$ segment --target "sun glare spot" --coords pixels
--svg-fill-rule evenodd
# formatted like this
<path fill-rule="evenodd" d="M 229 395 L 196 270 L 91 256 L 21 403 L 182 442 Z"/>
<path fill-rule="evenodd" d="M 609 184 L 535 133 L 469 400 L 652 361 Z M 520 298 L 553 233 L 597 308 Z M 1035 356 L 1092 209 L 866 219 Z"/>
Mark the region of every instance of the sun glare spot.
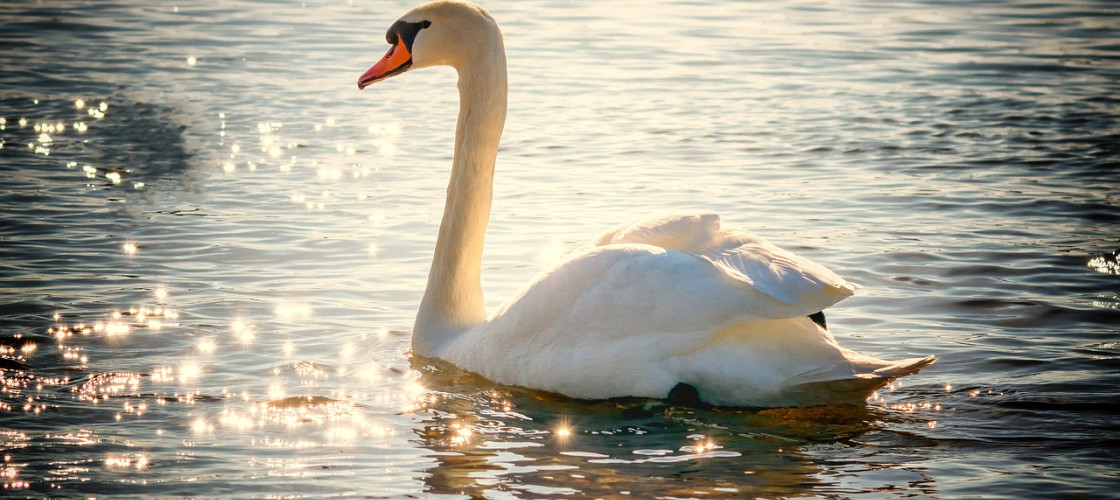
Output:
<path fill-rule="evenodd" d="M 417 382 L 411 382 L 404 387 L 405 391 L 409 398 L 415 399 L 420 397 L 428 389 L 421 384 Z"/>
<path fill-rule="evenodd" d="M 193 362 L 186 362 L 180 366 L 179 375 L 179 379 L 181 383 L 188 383 L 198 379 L 201 375 L 201 367 Z"/>
<path fill-rule="evenodd" d="M 573 436 L 574 430 L 568 417 L 561 417 L 555 428 L 553 428 L 552 432 L 558 442 L 562 445 L 566 444 Z"/>
<path fill-rule="evenodd" d="M 202 338 L 197 341 L 196 347 L 199 352 L 203 354 L 209 354 L 214 353 L 217 347 L 216 343 L 213 339 L 209 338 Z"/>
<path fill-rule="evenodd" d="M 355 377 L 365 382 L 369 383 L 378 382 L 381 378 L 381 373 L 377 366 L 373 365 L 367 365 L 358 369 Z"/>
<path fill-rule="evenodd" d="M 287 320 L 302 318 L 306 318 L 310 316 L 312 312 L 311 308 L 308 304 L 292 303 L 284 303 L 277 305 L 274 309 L 274 313 L 282 319 Z"/>
<path fill-rule="evenodd" d="M 105 334 L 109 337 L 127 334 L 130 330 L 130 326 L 128 324 L 118 321 L 113 321 L 105 325 Z"/>
<path fill-rule="evenodd" d="M 137 245 L 133 242 L 127 242 L 122 245 L 122 249 L 126 255 L 132 256 L 136 253 L 138 249 Z"/>
<path fill-rule="evenodd" d="M 397 151 L 397 147 L 395 144 L 388 142 L 380 142 L 378 145 L 378 149 L 379 153 L 383 156 L 390 157 L 394 156 Z"/>
<path fill-rule="evenodd" d="M 286 396 L 286 392 L 284 388 L 281 384 L 277 383 L 273 383 L 269 386 L 268 393 L 268 397 L 273 400 L 278 400 L 282 399 Z"/>
<path fill-rule="evenodd" d="M 340 350 L 339 355 L 342 360 L 348 360 L 352 358 L 355 352 L 355 346 L 351 343 L 345 343 Z"/>
<path fill-rule="evenodd" d="M 467 426 L 457 422 L 450 425 L 452 430 L 449 440 L 449 444 L 453 447 L 461 446 L 469 443 L 473 434 L 472 430 Z"/>
<path fill-rule="evenodd" d="M 157 368 L 150 373 L 151 381 L 158 383 L 169 383 L 174 381 L 174 378 L 172 374 L 172 367 L 163 367 Z"/>
<path fill-rule="evenodd" d="M 203 434 L 212 433 L 214 430 L 214 426 L 203 418 L 199 417 L 192 422 L 191 427 L 192 431 L 196 434 Z"/>
<path fill-rule="evenodd" d="M 244 345 L 248 345 L 252 343 L 255 337 L 256 326 L 252 324 L 249 324 L 240 319 L 235 319 L 231 325 L 231 329 L 235 337 Z"/>
<path fill-rule="evenodd" d="M 342 172 L 338 169 L 324 166 L 317 169 L 317 178 L 325 180 L 338 180 L 342 178 Z"/>
<path fill-rule="evenodd" d="M 224 427 L 242 430 L 252 429 L 256 425 L 254 420 L 249 416 L 230 409 L 222 410 L 222 413 L 219 419 L 219 423 Z"/>
<path fill-rule="evenodd" d="M 356 429 L 348 427 L 333 427 L 327 430 L 327 441 L 334 444 L 347 444 L 352 443 L 356 440 L 358 433 Z"/>

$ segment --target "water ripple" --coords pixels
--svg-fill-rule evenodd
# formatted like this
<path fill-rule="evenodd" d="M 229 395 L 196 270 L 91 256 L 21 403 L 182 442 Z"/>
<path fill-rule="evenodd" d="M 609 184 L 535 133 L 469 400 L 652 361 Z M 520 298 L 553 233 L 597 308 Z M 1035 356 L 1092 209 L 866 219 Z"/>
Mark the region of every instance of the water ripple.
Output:
<path fill-rule="evenodd" d="M 10 494 L 32 496 L 245 496 L 712 497 L 983 497 L 1108 496 L 1115 488 L 1118 285 L 1115 223 L 1120 219 L 1120 44 L 1115 43 L 1115 8 L 1106 2 L 924 1 L 887 5 L 796 1 L 709 6 L 686 2 L 628 5 L 606 2 L 537 0 L 488 6 L 506 30 L 511 96 L 484 263 L 487 304 L 493 308 L 550 259 L 624 219 L 670 208 L 711 209 L 862 284 L 859 294 L 830 310 L 829 323 L 842 345 L 889 358 L 936 353 L 942 360 L 922 374 L 894 382 L 861 407 L 762 410 L 676 407 L 648 400 L 577 401 L 488 381 L 408 355 L 408 338 L 438 228 L 457 107 L 453 73 L 431 70 L 357 93 L 352 79 L 382 53 L 382 32 L 402 6 L 357 0 L 221 4 L 192 0 L 169 4 L 51 1 L 0 5 L 0 256 L 0 450 L 0 481 Z"/>

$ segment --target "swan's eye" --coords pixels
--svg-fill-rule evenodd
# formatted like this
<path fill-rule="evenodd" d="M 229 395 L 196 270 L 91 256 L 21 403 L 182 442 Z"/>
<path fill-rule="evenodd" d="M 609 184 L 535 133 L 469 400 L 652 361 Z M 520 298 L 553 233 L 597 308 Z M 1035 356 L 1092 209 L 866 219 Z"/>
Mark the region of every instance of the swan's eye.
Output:
<path fill-rule="evenodd" d="M 397 20 L 389 29 L 386 33 L 386 40 L 391 45 L 395 45 L 402 42 L 407 50 L 411 51 L 413 42 L 419 31 L 430 26 L 430 21 L 422 21 L 413 23 Z"/>

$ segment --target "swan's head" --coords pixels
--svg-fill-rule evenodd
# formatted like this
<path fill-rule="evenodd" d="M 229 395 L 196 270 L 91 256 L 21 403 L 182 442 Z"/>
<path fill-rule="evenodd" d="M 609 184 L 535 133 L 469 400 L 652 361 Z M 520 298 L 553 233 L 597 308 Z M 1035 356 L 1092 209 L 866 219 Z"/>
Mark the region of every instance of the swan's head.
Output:
<path fill-rule="evenodd" d="M 391 46 L 387 54 L 359 78 L 358 87 L 362 89 L 371 84 L 412 69 L 441 65 L 452 66 L 461 72 L 472 63 L 483 57 L 504 51 L 500 32 L 495 21 L 485 10 L 475 4 L 454 0 L 440 0 L 411 9 L 394 23 L 386 32 L 386 40 Z"/>

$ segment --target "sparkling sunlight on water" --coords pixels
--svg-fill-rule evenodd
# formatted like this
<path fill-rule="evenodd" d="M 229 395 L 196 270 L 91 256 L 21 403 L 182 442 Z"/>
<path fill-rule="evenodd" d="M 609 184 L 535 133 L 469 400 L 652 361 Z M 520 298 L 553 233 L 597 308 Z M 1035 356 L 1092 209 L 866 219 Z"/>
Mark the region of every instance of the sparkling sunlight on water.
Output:
<path fill-rule="evenodd" d="M 408 352 L 412 323 L 424 288 L 444 200 L 457 110 L 455 75 L 446 69 L 405 75 L 358 93 L 353 80 L 385 51 L 384 31 L 410 4 L 364 0 L 161 3 L 47 0 L 0 4 L 0 464 L 0 497 L 416 498 L 663 498 L 1106 497 L 1120 485 L 1115 459 L 1120 359 L 1120 161 L 1120 12 L 1110 2 L 758 2 L 711 5 L 686 2 L 525 2 L 485 4 L 506 32 L 511 106 L 497 166 L 494 206 L 483 263 L 483 286 L 490 309 L 557 258 L 620 222 L 665 209 L 709 209 L 862 285 L 856 296 L 829 309 L 828 326 L 846 348 L 894 359 L 934 353 L 941 361 L 874 394 L 864 406 L 756 409 L 675 406 L 658 400 L 582 401 L 495 383 Z"/>

